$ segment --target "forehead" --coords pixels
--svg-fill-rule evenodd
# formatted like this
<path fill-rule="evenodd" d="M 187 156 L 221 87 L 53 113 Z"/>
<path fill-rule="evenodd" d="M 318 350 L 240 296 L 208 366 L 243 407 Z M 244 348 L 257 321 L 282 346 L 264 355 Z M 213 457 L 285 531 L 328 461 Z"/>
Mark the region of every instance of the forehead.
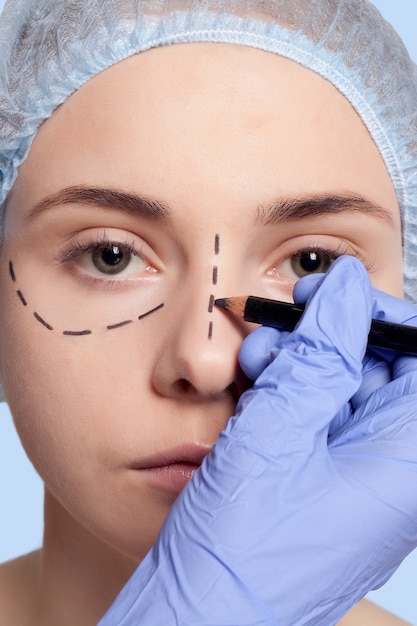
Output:
<path fill-rule="evenodd" d="M 197 192 L 215 195 L 227 179 L 228 192 L 235 188 L 258 203 L 271 195 L 292 196 L 307 193 L 341 190 L 357 193 L 381 204 L 381 200 L 396 205 L 395 194 L 381 157 L 366 128 L 347 100 L 327 81 L 296 63 L 274 54 L 243 46 L 215 43 L 194 43 L 161 47 L 131 57 L 107 69 L 86 83 L 64 103 L 40 129 L 16 183 L 17 190 L 22 179 L 30 182 L 33 196 L 54 192 L 62 186 L 99 183 L 104 175 L 108 186 L 140 187 L 143 194 L 163 194 L 166 189 L 176 196 Z M 258 197 L 261 187 L 266 198 Z"/>

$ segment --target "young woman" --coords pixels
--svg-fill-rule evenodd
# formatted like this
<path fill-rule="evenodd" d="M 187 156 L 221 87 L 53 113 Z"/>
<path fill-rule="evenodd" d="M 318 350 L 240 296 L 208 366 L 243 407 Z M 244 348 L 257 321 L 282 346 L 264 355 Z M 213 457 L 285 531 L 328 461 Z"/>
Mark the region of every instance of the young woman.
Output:
<path fill-rule="evenodd" d="M 414 299 L 412 238 L 415 203 L 415 145 L 408 132 L 416 120 L 415 70 L 398 39 L 368 2 L 317 2 L 313 12 L 304 2 L 170 2 L 26 0 L 6 3 L 1 34 L 0 161 L 2 175 L 3 223 L 0 263 L 0 362 L 3 387 L 24 447 L 45 484 L 45 532 L 42 550 L 1 566 L 0 623 L 23 625 L 95 625 L 141 563 L 102 624 L 335 623 L 370 589 L 384 581 L 417 542 L 415 424 L 416 365 L 413 358 L 365 352 L 371 316 L 414 325 L 415 308 L 400 300 L 405 290 Z M 308 304 L 304 321 L 294 333 L 260 330 L 215 308 L 215 297 L 252 294 Z M 398 624 L 402 621 L 367 603 L 359 603 L 340 624 Z"/>

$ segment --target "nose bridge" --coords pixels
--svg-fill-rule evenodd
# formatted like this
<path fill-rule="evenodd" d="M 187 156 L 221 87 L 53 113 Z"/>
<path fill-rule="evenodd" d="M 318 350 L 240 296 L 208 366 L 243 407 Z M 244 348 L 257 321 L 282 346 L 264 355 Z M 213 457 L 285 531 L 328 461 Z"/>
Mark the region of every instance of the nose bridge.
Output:
<path fill-rule="evenodd" d="M 246 332 L 245 325 L 237 323 L 215 307 L 214 300 L 218 296 L 218 266 L 214 263 L 200 270 L 199 276 L 184 282 L 175 302 L 175 314 L 170 325 L 168 341 L 155 365 L 154 382 L 159 391 L 167 395 L 177 394 L 179 389 L 192 389 L 195 397 L 203 398 L 212 397 L 221 393 L 237 380 L 238 372 L 238 351 Z M 206 280 L 201 279 L 205 273 Z M 226 287 L 223 281 L 222 290 Z"/>

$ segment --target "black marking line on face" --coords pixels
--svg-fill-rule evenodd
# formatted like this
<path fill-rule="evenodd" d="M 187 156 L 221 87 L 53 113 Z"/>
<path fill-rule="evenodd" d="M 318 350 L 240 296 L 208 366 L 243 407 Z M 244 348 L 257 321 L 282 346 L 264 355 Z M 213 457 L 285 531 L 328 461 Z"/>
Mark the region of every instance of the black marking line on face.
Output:
<path fill-rule="evenodd" d="M 133 320 L 126 320 L 112 325 L 106 326 L 107 330 L 112 330 L 117 329 L 130 324 L 133 323 Z"/>
<path fill-rule="evenodd" d="M 138 317 L 138 320 L 141 320 L 156 312 L 164 307 L 164 303 L 163 303 L 155 307 L 149 311 L 143 314 Z"/>
<path fill-rule="evenodd" d="M 10 259 L 9 264 L 9 273 L 13 282 L 16 282 L 16 278 L 14 270 L 12 261 Z"/>
<path fill-rule="evenodd" d="M 94 331 L 87 329 L 78 331 L 70 330 L 63 331 L 62 334 L 66 336 L 84 336 L 91 335 Z M 41 315 L 35 311 L 33 315 L 37 321 L 50 331 L 54 330 L 53 326 L 46 321 Z M 108 330 L 113 330 L 132 324 L 135 320 L 125 320 L 115 324 L 109 325 L 105 328 Z M 149 311 L 139 316 L 137 320 L 141 320 L 156 312 L 164 306 L 164 302 Z M 12 281 L 16 283 L 16 277 L 14 269 L 13 262 L 9 259 L 9 273 Z M 28 304 L 23 294 L 19 289 L 15 291 L 24 307 Z M 213 307 L 214 305 L 214 295 L 213 297 Z"/>
<path fill-rule="evenodd" d="M 220 254 L 220 235 L 215 233 L 214 242 L 214 253 L 216 257 Z M 219 272 L 218 265 L 214 264 L 212 270 L 212 284 L 213 286 L 217 285 Z M 211 315 L 213 313 L 215 297 L 212 293 L 209 299 L 208 311 Z M 208 340 L 211 340 L 213 336 L 214 323 L 210 320 L 208 331 Z"/>
<path fill-rule="evenodd" d="M 217 285 L 218 279 L 218 267 L 216 266 L 213 267 L 212 278 L 212 283 L 213 285 Z"/>
<path fill-rule="evenodd" d="M 39 322 L 49 330 L 52 331 L 53 329 L 53 327 L 47 322 L 36 312 L 33 313 L 33 314 L 37 321 Z"/>
<path fill-rule="evenodd" d="M 17 290 L 16 293 L 18 296 L 20 300 L 24 306 L 27 306 L 27 302 L 25 298 L 20 290 Z"/>

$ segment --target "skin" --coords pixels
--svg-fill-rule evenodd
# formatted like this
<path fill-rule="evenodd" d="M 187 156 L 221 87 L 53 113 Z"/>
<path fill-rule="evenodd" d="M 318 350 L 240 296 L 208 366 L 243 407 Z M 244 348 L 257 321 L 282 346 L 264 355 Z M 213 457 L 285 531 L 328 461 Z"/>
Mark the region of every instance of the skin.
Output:
<path fill-rule="evenodd" d="M 6 624 L 87 625 L 96 623 L 150 547 L 177 494 L 153 483 L 146 472 L 131 470 L 154 455 L 186 444 L 207 453 L 234 409 L 237 398 L 248 384 L 238 367 L 237 350 L 252 327 L 208 306 L 209 297 L 248 294 L 290 300 L 296 275 L 290 261 L 300 249 L 329 250 L 325 264 L 340 253 L 355 254 L 368 266 L 373 285 L 402 297 L 401 228 L 397 200 L 384 164 L 364 125 L 347 102 L 328 82 L 294 63 L 272 54 L 238 46 L 200 43 L 159 48 L 128 59 L 96 76 L 67 100 L 40 129 L 9 198 L 0 261 L 1 374 L 19 435 L 28 455 L 45 482 L 45 534 L 43 550 L 3 567 L 0 574 L 0 605 Z M 166 221 L 89 203 L 66 203 L 33 212 L 36 205 L 64 188 L 76 186 L 103 187 L 156 200 L 170 210 Z M 335 195 L 363 198 L 384 211 L 349 210 L 263 224 L 259 223 L 260 208 L 279 201 Z M 105 235 L 112 242 L 133 247 L 136 252 L 124 273 L 109 276 L 99 272 L 91 261 L 91 246 Z M 366 602 L 341 624 L 402 623 Z M 63 336 L 67 329 L 90 329 L 89 336 Z M 140 322 L 136 317 L 162 303 L 164 307 Z M 132 319 L 133 323 L 111 331 L 106 326 Z M 36 311 L 54 328 L 50 331 L 32 315 Z M 90 246 L 89 251 L 70 252 L 77 246 Z M 221 238 L 218 255 L 214 246 L 216 234 Z M 217 284 L 213 285 L 213 266 L 218 267 Z M 25 295 L 27 306 L 16 295 L 17 288 Z M 12 259 L 15 281 L 9 271 Z"/>

